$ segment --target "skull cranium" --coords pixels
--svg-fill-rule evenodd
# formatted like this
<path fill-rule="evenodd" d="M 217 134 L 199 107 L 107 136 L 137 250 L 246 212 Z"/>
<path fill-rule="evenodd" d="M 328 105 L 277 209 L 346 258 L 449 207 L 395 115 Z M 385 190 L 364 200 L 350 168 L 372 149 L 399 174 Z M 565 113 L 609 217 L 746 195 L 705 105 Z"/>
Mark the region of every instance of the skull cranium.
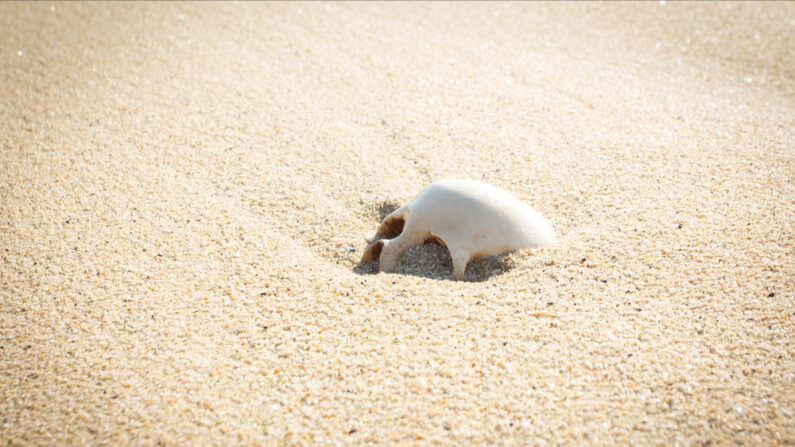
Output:
<path fill-rule="evenodd" d="M 423 190 L 407 204 L 394 211 L 385 218 L 366 248 L 360 262 L 368 262 L 378 258 L 380 271 L 390 272 L 395 268 L 403 251 L 408 247 L 435 240 L 446 246 L 452 259 L 454 275 L 458 279 L 463 279 L 468 261 L 520 249 L 545 247 L 554 241 L 555 233 L 547 219 L 506 191 L 485 183 L 471 180 L 448 179 L 434 182 Z"/>

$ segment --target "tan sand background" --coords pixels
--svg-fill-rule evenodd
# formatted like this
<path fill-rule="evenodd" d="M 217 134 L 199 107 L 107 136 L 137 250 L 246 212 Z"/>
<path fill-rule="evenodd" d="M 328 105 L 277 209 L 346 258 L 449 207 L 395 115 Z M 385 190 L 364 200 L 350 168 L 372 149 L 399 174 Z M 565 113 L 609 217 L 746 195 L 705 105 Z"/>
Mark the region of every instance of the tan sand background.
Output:
<path fill-rule="evenodd" d="M 795 102 L 795 3 L 492 4 L 54 3 L 0 3 L 0 423 L 3 445 L 236 444 L 624 444 L 795 444 L 795 160 L 793 134 Z M 410 249 L 395 274 L 374 274 L 374 265 L 355 266 L 380 218 L 434 179 L 465 176 L 506 188 L 550 218 L 562 239 L 553 247 L 474 262 L 465 282 L 452 281 L 449 256 L 439 245 Z"/>

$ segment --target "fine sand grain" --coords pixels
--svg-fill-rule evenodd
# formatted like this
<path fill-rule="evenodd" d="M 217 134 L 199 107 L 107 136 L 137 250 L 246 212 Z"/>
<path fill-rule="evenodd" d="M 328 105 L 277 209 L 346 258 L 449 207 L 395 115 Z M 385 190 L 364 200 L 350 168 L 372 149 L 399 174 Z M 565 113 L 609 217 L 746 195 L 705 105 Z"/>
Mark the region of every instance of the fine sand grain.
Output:
<path fill-rule="evenodd" d="M 1 3 L 0 13 L 0 445 L 236 444 L 573 444 L 795 444 L 795 123 L 795 3 L 490 4 L 140 3 Z M 504 187 L 549 218 L 560 237 L 556 245 L 472 262 L 465 281 L 452 281 L 449 254 L 435 244 L 409 249 L 393 275 L 355 264 L 382 217 L 436 179 L 462 176 Z"/>

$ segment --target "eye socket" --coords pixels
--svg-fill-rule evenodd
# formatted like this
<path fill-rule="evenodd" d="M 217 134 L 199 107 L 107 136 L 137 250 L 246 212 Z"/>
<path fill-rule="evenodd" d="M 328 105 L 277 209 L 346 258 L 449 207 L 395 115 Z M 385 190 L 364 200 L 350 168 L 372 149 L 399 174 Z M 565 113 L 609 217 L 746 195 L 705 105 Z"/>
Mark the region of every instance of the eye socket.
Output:
<path fill-rule="evenodd" d="M 371 261 L 379 258 L 383 248 L 384 243 L 383 240 L 377 240 L 366 247 L 363 255 L 360 262 L 362 263 Z"/>
<path fill-rule="evenodd" d="M 405 223 L 405 217 L 389 217 L 384 220 L 376 233 L 376 237 L 380 239 L 392 239 L 400 235 L 403 231 Z"/>

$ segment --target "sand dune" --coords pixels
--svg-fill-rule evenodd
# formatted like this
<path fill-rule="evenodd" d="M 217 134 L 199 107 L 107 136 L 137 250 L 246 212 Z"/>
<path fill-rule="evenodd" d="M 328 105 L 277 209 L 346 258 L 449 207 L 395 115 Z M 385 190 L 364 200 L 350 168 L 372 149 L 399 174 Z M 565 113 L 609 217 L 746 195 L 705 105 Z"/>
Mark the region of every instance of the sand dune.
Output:
<path fill-rule="evenodd" d="M 5 445 L 236 444 L 576 444 L 795 444 L 795 203 L 794 3 L 489 4 L 67 3 L 0 3 L 0 439 Z M 466 281 L 453 281 L 449 254 L 436 244 L 408 249 L 395 274 L 377 274 L 373 265 L 356 265 L 380 219 L 433 181 L 448 177 L 479 179 L 510 191 L 550 219 L 560 239 L 552 248 L 517 252 L 470 263 Z"/>

